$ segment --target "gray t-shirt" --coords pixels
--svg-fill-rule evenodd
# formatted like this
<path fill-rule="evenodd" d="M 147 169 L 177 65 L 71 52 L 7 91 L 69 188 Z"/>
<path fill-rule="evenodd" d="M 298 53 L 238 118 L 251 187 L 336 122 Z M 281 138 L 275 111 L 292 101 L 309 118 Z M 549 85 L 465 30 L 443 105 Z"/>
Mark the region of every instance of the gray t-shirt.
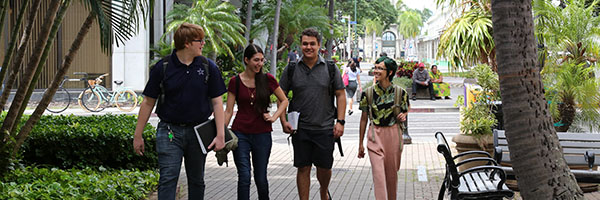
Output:
<path fill-rule="evenodd" d="M 412 79 L 415 81 L 422 83 L 429 82 L 431 80 L 429 74 L 430 73 L 426 70 L 419 71 L 421 70 L 417 69 L 415 69 L 417 70 L 414 70 Z"/>
<path fill-rule="evenodd" d="M 298 62 L 293 73 L 292 81 L 289 80 L 288 73 L 288 67 L 285 68 L 281 76 L 280 82 L 280 86 L 284 92 L 289 90 L 291 85 L 293 96 L 289 109 L 292 111 L 300 111 L 300 117 L 298 127 L 303 129 L 314 130 L 324 130 L 333 129 L 334 121 L 336 115 L 332 101 L 332 95 L 329 90 L 330 79 L 328 67 L 324 59 L 320 55 L 318 61 L 312 69 L 305 65 L 301 58 Z M 334 70 L 336 74 L 334 76 L 334 90 L 344 89 L 343 82 L 339 70 Z"/>

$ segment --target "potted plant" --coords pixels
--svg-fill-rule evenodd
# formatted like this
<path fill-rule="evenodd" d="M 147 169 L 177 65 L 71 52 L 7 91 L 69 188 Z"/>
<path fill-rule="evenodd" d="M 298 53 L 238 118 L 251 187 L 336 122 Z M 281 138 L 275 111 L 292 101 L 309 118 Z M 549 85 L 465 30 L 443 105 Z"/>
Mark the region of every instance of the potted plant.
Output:
<path fill-rule="evenodd" d="M 459 153 L 474 150 L 480 150 L 487 151 L 491 156 L 493 149 L 493 136 L 492 129 L 498 122 L 494 114 L 495 107 L 500 99 L 498 75 L 487 65 L 479 65 L 471 69 L 476 79 L 477 86 L 465 92 L 472 93 L 472 98 L 467 98 L 465 102 L 465 96 L 459 96 L 455 105 L 459 105 L 461 114 L 460 125 L 461 134 L 453 137 L 452 141 L 456 143 L 456 149 Z M 460 166 L 460 170 L 464 170 L 485 163 L 475 163 L 471 165 Z M 466 157 L 462 159 L 467 159 L 470 157 Z"/>

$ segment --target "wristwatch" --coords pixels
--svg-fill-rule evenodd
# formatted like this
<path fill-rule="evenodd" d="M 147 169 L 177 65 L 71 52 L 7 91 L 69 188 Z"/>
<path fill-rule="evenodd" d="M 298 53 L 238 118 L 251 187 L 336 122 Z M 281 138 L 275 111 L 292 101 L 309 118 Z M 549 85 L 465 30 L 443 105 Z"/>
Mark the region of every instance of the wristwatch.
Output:
<path fill-rule="evenodd" d="M 335 121 L 338 123 L 340 123 L 343 127 L 345 124 L 345 120 L 339 120 L 339 119 Z"/>

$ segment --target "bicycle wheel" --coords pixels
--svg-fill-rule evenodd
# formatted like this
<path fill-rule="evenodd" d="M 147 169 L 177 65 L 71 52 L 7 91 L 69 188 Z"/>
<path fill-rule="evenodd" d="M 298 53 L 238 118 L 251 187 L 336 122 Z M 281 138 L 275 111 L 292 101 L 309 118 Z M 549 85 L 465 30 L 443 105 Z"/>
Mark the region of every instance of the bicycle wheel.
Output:
<path fill-rule="evenodd" d="M 91 89 L 92 88 L 88 88 L 81 93 L 80 94 L 77 102 L 87 110 L 91 112 L 98 112 L 102 111 L 106 107 L 102 106 L 102 100 L 99 94 Z"/>
<path fill-rule="evenodd" d="M 115 102 L 117 106 L 117 108 L 121 110 L 121 111 L 128 112 L 134 110 L 137 105 L 137 97 L 136 93 L 131 90 L 125 90 L 117 93 L 115 98 Z"/>
<path fill-rule="evenodd" d="M 54 113 L 58 113 L 62 112 L 68 108 L 70 104 L 70 96 L 69 92 L 65 89 L 61 87 L 57 90 L 52 99 L 49 103 L 46 109 L 48 111 Z M 47 90 L 43 93 L 45 94 L 48 90 Z"/>

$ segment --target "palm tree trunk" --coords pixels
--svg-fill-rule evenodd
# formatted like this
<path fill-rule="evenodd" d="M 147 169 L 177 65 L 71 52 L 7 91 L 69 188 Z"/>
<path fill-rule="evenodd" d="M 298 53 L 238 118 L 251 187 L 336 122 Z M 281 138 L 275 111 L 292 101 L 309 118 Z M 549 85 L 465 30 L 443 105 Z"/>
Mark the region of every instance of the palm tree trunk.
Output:
<path fill-rule="evenodd" d="M 582 190 L 578 186 L 574 176 L 570 171 L 562 154 L 562 149 L 559 143 L 544 96 L 542 81 L 536 62 L 537 58 L 533 30 L 533 21 L 531 9 L 531 1 L 492 0 L 493 37 L 496 45 L 501 94 L 507 139 L 514 171 L 519 178 L 518 184 L 523 199 L 584 199 Z"/>
<path fill-rule="evenodd" d="M 25 98 L 27 89 L 31 83 L 33 77 L 39 63 L 42 58 L 42 54 L 47 45 L 45 44 L 53 42 L 53 38 L 50 38 L 51 34 L 50 31 L 53 24 L 58 15 L 58 9 L 61 4 L 61 0 L 52 0 L 46 15 L 44 19 L 46 20 L 42 26 L 39 32 L 38 38 L 35 44 L 26 69 L 25 68 L 21 83 L 19 84 L 19 88 L 15 95 L 8 113 L 0 129 L 0 132 L 11 131 L 16 124 L 19 113 L 24 102 L 23 101 Z M 70 0 L 66 1 L 70 3 Z"/>
<path fill-rule="evenodd" d="M 272 45 L 273 43 L 272 53 L 270 73 L 274 76 L 277 77 L 276 73 L 277 71 L 277 56 L 278 54 L 277 49 L 277 45 L 279 24 L 280 14 L 281 4 L 281 0 L 277 0 L 277 5 L 275 13 L 274 25 L 273 30 L 273 38 Z"/>
<path fill-rule="evenodd" d="M 333 35 L 333 30 L 334 12 L 335 12 L 334 7 L 334 0 L 328 0 L 328 12 L 330 23 L 329 32 L 332 37 Z M 332 45 L 333 43 L 333 37 L 329 38 L 331 39 L 327 39 L 326 46 L 326 48 L 327 54 L 325 55 L 327 60 L 331 60 L 331 58 L 333 51 Z"/>
<path fill-rule="evenodd" d="M 29 1 L 24 1 L 21 6 L 16 22 L 11 32 L 11 36 L 8 47 L 6 51 L 2 65 L 3 66 L 0 72 L 0 83 L 2 83 L 7 72 L 13 56 L 14 55 L 14 51 L 16 44 L 17 39 L 19 35 L 18 33 L 24 18 L 26 9 L 28 6 Z M 28 18 L 29 16 L 28 23 L 25 30 L 23 34 L 24 40 L 28 41 L 31 30 L 32 25 L 39 6 L 41 1 L 35 1 L 29 13 Z M 2 30 L 3 25 L 0 25 L 0 30 Z M 0 104 L 0 108 L 4 106 L 4 104 Z M 22 55 L 21 57 L 16 59 L 22 59 Z M 4 19 L 1 21 L 4 22 Z M 7 90 L 10 91 L 10 88 Z"/>
<path fill-rule="evenodd" d="M 37 123 L 55 94 L 58 88 L 60 83 L 70 67 L 73 60 L 81 46 L 83 40 L 86 36 L 89 31 L 92 24 L 95 18 L 95 13 L 91 11 L 81 27 L 66 56 L 62 64 L 58 70 L 52 82 L 44 94 L 40 102 L 24 126 L 20 130 L 16 138 L 16 144 L 14 147 L 13 153 L 18 151 L 20 147 L 28 136 L 35 124 Z"/>
<path fill-rule="evenodd" d="M 44 67 L 46 63 L 51 48 L 53 44 L 54 39 L 62 23 L 62 19 L 63 19 L 70 4 L 71 0 L 64 0 L 62 5 L 57 16 L 54 21 L 49 37 L 50 41 L 47 42 L 42 54 L 42 56 L 35 70 L 35 73 L 31 79 L 30 83 L 28 85 L 26 92 L 25 97 L 22 102 L 24 102 L 20 108 L 17 116 L 15 122 L 19 122 L 26 108 L 27 102 L 29 102 L 31 96 L 35 88 L 35 86 Z M 18 127 L 14 124 L 10 132 L 15 132 Z M 21 85 L 19 85 L 19 89 L 21 89 Z"/>
<path fill-rule="evenodd" d="M 245 25 L 246 27 L 245 38 L 248 45 L 250 40 L 251 22 L 252 20 L 252 16 L 253 8 L 252 10 L 253 4 L 253 0 L 248 0 L 248 4 L 246 12 L 247 12 L 246 20 Z"/>
<path fill-rule="evenodd" d="M 0 35 L 1 37 L 5 21 L 6 14 L 8 9 L 9 1 L 5 0 L 4 0 L 0 6 Z M 19 21 L 18 19 L 17 21 Z"/>

